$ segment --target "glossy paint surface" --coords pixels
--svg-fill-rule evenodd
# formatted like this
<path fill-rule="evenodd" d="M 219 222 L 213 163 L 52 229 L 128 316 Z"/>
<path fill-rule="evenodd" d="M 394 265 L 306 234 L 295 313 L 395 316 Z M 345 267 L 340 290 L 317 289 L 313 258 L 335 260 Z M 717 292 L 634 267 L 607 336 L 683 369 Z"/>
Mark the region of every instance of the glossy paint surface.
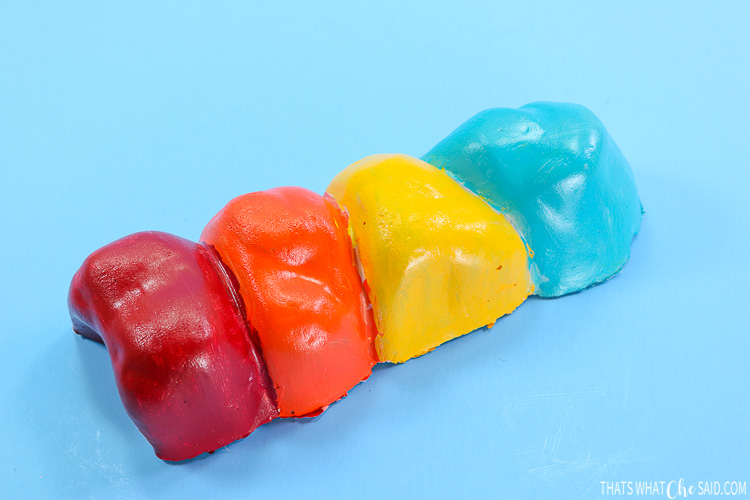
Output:
<path fill-rule="evenodd" d="M 215 450 L 247 435 L 260 425 L 271 420 L 278 414 L 274 394 L 264 366 L 252 341 L 228 280 L 220 264 L 207 248 L 176 236 L 155 232 L 143 232 L 120 239 L 92 253 L 74 276 L 69 293 L 69 310 L 77 333 L 105 344 L 110 355 L 119 393 L 128 414 L 152 445 L 159 458 L 173 461 L 186 459 Z"/>
<path fill-rule="evenodd" d="M 0 19 L 0 111 L 0 212 L 3 218 L 2 339 L 0 353 L 0 430 L 3 442 L 0 495 L 5 499 L 282 499 L 663 500 L 603 495 L 599 481 L 750 481 L 749 335 L 750 269 L 741 258 L 750 246 L 748 142 L 750 135 L 750 1 L 528 2 L 352 1 L 187 3 L 186 2 L 4 2 Z M 479 329 L 403 365 L 377 365 L 370 378 L 316 419 L 277 419 L 211 456 L 174 465 L 160 461 L 124 411 L 105 348 L 72 334 L 65 297 L 73 275 L 90 252 L 137 230 L 158 229 L 196 241 L 208 220 L 231 199 L 246 192 L 296 184 L 321 193 L 341 169 L 369 154 L 397 151 L 420 157 L 469 117 L 488 107 L 518 107 L 540 98 L 584 104 L 600 118 L 631 165 L 646 214 L 623 271 L 600 286 L 553 300 L 530 298 L 490 330 Z M 690 499 L 749 500 L 745 497 L 693 495 Z"/>
<path fill-rule="evenodd" d="M 326 190 L 348 214 L 351 231 L 369 289 L 379 334 L 375 341 L 380 361 L 402 362 L 425 353 L 451 339 L 492 323 L 499 317 L 511 312 L 529 295 L 531 288 L 527 267 L 526 249 L 517 233 L 504 217 L 435 167 L 408 155 L 375 155 L 354 163 L 337 175 Z"/>
<path fill-rule="evenodd" d="M 347 231 L 347 220 L 333 201 L 303 188 L 285 187 L 243 195 L 234 199 L 211 220 L 200 238 L 215 248 L 238 279 L 251 324 L 257 331 L 267 365 L 278 394 L 281 416 L 287 417 L 316 415 L 346 394 L 356 384 L 369 376 L 376 361 L 372 343 L 375 332 L 369 304 L 356 268 L 352 246 Z"/>
<path fill-rule="evenodd" d="M 495 108 L 483 111 L 467 121 L 421 158 L 445 171 L 509 218 L 533 250 L 531 269 L 540 296 L 557 296 L 577 291 L 607 279 L 618 272 L 629 258 L 631 243 L 640 228 L 642 209 L 630 166 L 598 118 L 585 107 L 573 104 L 539 102 L 516 109 Z"/>

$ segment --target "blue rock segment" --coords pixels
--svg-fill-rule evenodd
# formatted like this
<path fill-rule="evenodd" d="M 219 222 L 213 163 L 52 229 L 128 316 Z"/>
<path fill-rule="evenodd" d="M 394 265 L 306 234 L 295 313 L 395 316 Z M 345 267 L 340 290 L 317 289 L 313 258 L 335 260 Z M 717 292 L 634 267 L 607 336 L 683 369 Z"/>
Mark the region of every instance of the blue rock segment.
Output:
<path fill-rule="evenodd" d="M 642 208 L 630 166 L 598 118 L 587 108 L 574 104 L 537 102 L 515 109 L 494 108 L 481 112 L 463 124 L 426 154 L 422 159 L 447 172 L 450 176 L 481 197 L 510 220 L 530 247 L 531 271 L 536 287 L 535 293 L 546 298 L 575 292 L 610 278 L 619 271 L 629 258 L 632 239 L 638 232 L 641 224 Z"/>

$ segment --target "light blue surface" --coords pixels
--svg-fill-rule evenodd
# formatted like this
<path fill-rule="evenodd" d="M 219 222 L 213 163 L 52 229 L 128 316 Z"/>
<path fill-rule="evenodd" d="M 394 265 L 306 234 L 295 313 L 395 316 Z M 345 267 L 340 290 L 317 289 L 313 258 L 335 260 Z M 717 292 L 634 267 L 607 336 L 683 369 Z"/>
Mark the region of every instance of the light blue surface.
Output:
<path fill-rule="evenodd" d="M 382 2 L 359 8 L 349 2 L 262 6 L 140 3 L 120 6 L 6 3 L 0 9 L 0 200 L 4 235 L 0 415 L 3 447 L 0 483 L 1 498 L 222 498 L 601 498 L 601 481 L 750 481 L 749 335 L 749 174 L 747 144 L 750 133 L 750 6 L 746 3 L 500 3 L 466 1 L 458 4 Z M 398 152 L 420 156 L 474 113 L 490 107 L 517 107 L 536 100 L 584 103 L 601 119 L 631 164 L 646 213 L 629 262 L 616 278 L 584 292 L 553 300 L 531 299 L 492 329 L 474 332 L 404 365 L 382 368 L 319 419 L 302 422 L 277 421 L 211 457 L 175 466 L 159 461 L 121 408 L 104 348 L 73 336 L 64 303 L 70 278 L 89 252 L 128 233 L 152 228 L 196 239 L 206 223 L 229 199 L 244 192 L 293 183 L 321 192 L 340 169 L 368 154 Z"/>
<path fill-rule="evenodd" d="M 571 103 L 534 102 L 518 109 L 494 108 L 480 112 L 465 122 L 423 156 L 423 160 L 444 170 L 453 178 L 484 199 L 508 218 L 530 248 L 530 267 L 536 294 L 543 297 L 554 297 L 578 291 L 608 279 L 620 271 L 629 258 L 632 239 L 641 227 L 642 208 L 630 166 L 600 120 L 584 106 Z"/>

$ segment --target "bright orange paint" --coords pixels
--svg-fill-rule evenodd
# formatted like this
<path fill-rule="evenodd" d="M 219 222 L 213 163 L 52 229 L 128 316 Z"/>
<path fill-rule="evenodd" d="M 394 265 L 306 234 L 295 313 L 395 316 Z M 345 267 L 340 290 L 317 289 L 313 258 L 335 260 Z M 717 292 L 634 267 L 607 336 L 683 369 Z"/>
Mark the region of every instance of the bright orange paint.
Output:
<path fill-rule="evenodd" d="M 214 247 L 237 278 L 250 324 L 257 332 L 270 375 L 276 387 L 282 417 L 313 416 L 325 410 L 328 405 L 346 395 L 349 389 L 369 376 L 376 359 L 372 341 L 376 334 L 369 303 L 356 267 L 353 249 L 347 231 L 347 218 L 338 208 L 334 201 L 302 188 L 285 187 L 243 195 L 234 199 L 211 220 L 200 238 Z"/>

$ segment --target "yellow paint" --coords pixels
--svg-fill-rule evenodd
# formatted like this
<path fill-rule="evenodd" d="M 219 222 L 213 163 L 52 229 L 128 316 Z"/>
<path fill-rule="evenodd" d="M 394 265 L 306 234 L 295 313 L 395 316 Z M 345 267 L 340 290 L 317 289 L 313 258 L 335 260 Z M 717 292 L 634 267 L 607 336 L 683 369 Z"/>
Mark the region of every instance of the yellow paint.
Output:
<path fill-rule="evenodd" d="M 402 362 L 430 351 L 442 343 L 494 322 L 497 318 L 513 311 L 531 292 L 531 284 L 527 263 L 527 251 L 521 239 L 506 218 L 438 169 L 418 159 L 404 155 L 374 155 L 352 164 L 336 176 L 327 191 L 349 215 L 350 230 L 367 283 L 379 333 L 375 344 L 380 361 Z"/>

